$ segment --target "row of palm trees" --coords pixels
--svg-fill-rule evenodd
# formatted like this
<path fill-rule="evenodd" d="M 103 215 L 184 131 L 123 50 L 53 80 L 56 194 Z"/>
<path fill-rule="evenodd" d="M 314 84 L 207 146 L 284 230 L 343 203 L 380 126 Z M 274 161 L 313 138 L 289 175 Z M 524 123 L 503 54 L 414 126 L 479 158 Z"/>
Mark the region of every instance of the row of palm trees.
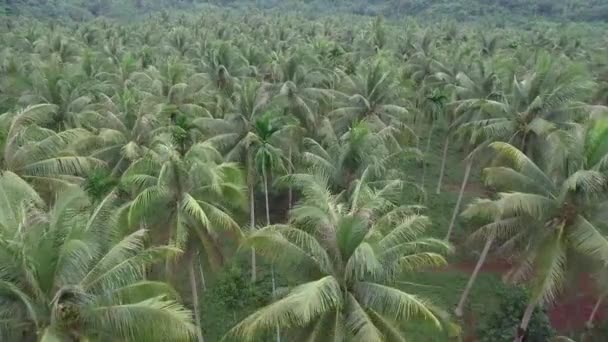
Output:
<path fill-rule="evenodd" d="M 455 335 L 458 331 L 446 312 L 427 300 L 401 290 L 399 283 L 406 272 L 445 265 L 470 177 L 483 164 L 485 182 L 497 195 L 472 202 L 463 214 L 485 222 L 470 238 L 486 241 L 479 263 L 455 313 L 461 315 L 478 271 L 489 253 L 502 254 L 519 266 L 508 276 L 514 280 L 530 278 L 531 298 L 515 339 L 521 341 L 534 308 L 556 300 L 573 253 L 601 264 L 608 262 L 608 243 L 601 232 L 606 192 L 606 126 L 601 117 L 602 106 L 588 106 L 596 87 L 585 56 L 573 55 L 569 47 L 539 44 L 534 33 L 525 33 L 516 45 L 499 46 L 484 34 L 438 27 L 424 30 L 411 25 L 403 36 L 396 25 L 379 20 L 355 25 L 357 32 L 345 27 L 354 20 L 348 17 L 318 21 L 258 15 L 242 17 L 224 13 L 210 13 L 203 16 L 153 17 L 139 23 L 119 24 L 107 21 L 65 25 L 24 20 L 2 34 L 0 95 L 2 99 L 0 181 L 4 195 L 0 227 L 1 286 L 0 336 L 9 340 L 204 340 L 199 301 L 203 272 L 198 272 L 201 252 L 212 270 L 218 270 L 233 257 L 235 243 L 251 253 L 251 281 L 258 281 L 259 255 L 272 271 L 273 302 L 251 314 L 228 333 L 239 340 L 296 339 L 311 341 L 401 341 L 407 337 L 407 321 L 422 318 Z M 464 151 L 465 174 L 445 239 L 428 237 L 429 219 L 410 189 L 424 194 L 430 181 L 426 163 L 437 130 L 445 132 L 436 194 L 442 192 L 449 152 L 456 145 Z M 188 277 L 192 313 L 179 303 L 181 297 L 169 284 L 177 285 L 181 276 Z M 403 168 L 413 162 L 421 162 L 421 178 Z M 287 196 L 288 215 L 276 209 L 277 198 Z M 276 271 L 289 280 L 287 289 L 276 287 Z"/>

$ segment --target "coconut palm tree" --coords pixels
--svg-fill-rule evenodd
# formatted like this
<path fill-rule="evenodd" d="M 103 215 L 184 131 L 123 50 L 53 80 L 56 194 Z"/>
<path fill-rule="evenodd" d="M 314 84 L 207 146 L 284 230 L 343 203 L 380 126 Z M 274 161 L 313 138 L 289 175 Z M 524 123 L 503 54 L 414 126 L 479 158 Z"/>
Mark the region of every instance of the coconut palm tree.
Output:
<path fill-rule="evenodd" d="M 261 126 L 257 127 L 256 122 L 265 114 L 264 109 L 269 99 L 269 94 L 262 84 L 253 80 L 247 80 L 241 87 L 238 94 L 234 113 L 229 114 L 223 119 L 215 119 L 211 118 L 198 120 L 200 125 L 205 127 L 207 133 L 213 136 L 207 141 L 212 145 L 216 146 L 222 151 L 226 151 L 225 158 L 230 161 L 241 161 L 246 169 L 249 200 L 250 222 L 250 229 L 254 230 L 256 225 L 255 210 L 255 183 L 257 179 L 255 164 L 255 149 L 263 144 L 264 139 L 259 134 L 265 135 L 269 133 L 262 130 L 258 132 L 258 128 L 268 128 Z M 252 282 L 256 282 L 256 268 L 255 251 L 252 251 Z"/>
<path fill-rule="evenodd" d="M 20 102 L 25 105 L 46 104 L 56 105 L 56 109 L 53 113 L 52 121 L 46 123 L 48 128 L 56 130 L 62 130 L 72 128 L 79 127 L 78 116 L 82 113 L 91 110 L 93 98 L 87 94 L 85 87 L 87 82 L 81 82 L 81 78 L 78 74 L 74 74 L 68 67 L 55 60 L 52 59 L 48 61 L 34 61 L 36 66 L 29 75 L 31 86 L 20 98 Z"/>
<path fill-rule="evenodd" d="M 534 148 L 539 145 L 543 138 L 572 119 L 572 105 L 574 101 L 581 100 L 593 87 L 582 66 L 570 63 L 565 65 L 559 65 L 560 61 L 542 53 L 536 60 L 533 68 L 521 78 L 514 76 L 501 101 L 489 100 L 477 101 L 477 105 L 490 114 L 491 118 L 469 122 L 468 124 L 477 128 L 480 134 L 495 141 L 503 141 L 511 143 L 530 156 L 536 157 L 541 153 Z"/>
<path fill-rule="evenodd" d="M 57 109 L 56 105 L 42 104 L 27 107 L 15 113 L 9 112 L 0 116 L 0 125 L 4 138 L 2 144 L 3 154 L 0 160 L 0 169 L 11 171 L 30 182 L 48 190 L 68 184 L 81 181 L 81 177 L 94 168 L 103 167 L 104 163 L 99 159 L 78 154 L 75 148 L 76 143 L 89 137 L 90 133 L 83 129 L 77 128 L 56 132 L 44 127 L 45 123 L 52 122 Z"/>
<path fill-rule="evenodd" d="M 353 183 L 362 176 L 363 172 L 368 169 L 368 179 L 380 180 L 392 172 L 398 169 L 399 161 L 411 156 L 420 156 L 419 150 L 405 146 L 397 139 L 399 132 L 389 126 L 378 132 L 374 133 L 367 123 L 363 122 L 357 124 L 344 134 L 338 137 L 327 120 L 323 120 L 316 134 L 322 137 L 319 141 L 309 138 L 303 138 L 304 147 L 299 160 L 305 167 L 321 172 L 327 176 L 333 189 L 338 190 L 351 188 Z"/>
<path fill-rule="evenodd" d="M 462 295 L 456 310 L 457 315 L 462 315 L 465 303 L 478 273 L 485 261 L 492 246 L 500 246 L 495 249 L 508 258 L 514 259 L 522 252 L 522 248 L 529 237 L 526 231 L 518 228 L 526 224 L 527 217 L 520 217 L 516 215 L 504 215 L 498 201 L 486 199 L 477 199 L 461 214 L 469 219 L 474 218 L 479 222 L 484 222 L 480 229 L 471 235 L 471 240 L 485 240 L 485 244 L 473 273 Z M 605 172 L 608 159 L 608 145 L 604 142 L 608 134 L 608 122 L 604 120 L 590 121 L 584 126 L 574 125 L 569 132 L 571 145 L 569 151 L 561 151 L 555 150 L 550 153 L 552 159 L 563 161 L 554 163 L 554 174 L 557 168 L 574 170 L 579 169 L 590 169 Z M 593 222 L 603 222 L 603 210 L 595 211 L 600 217 L 594 215 Z"/>
<path fill-rule="evenodd" d="M 608 262 L 608 241 L 601 233 L 594 221 L 596 213 L 605 211 L 605 195 L 608 182 L 605 174 L 597 169 L 601 163 L 589 168 L 564 168 L 565 172 L 560 175 L 550 175 L 543 171 L 521 151 L 507 143 L 497 142 L 491 145 L 505 166 L 492 166 L 484 170 L 487 184 L 505 192 L 496 201 L 502 217 L 513 217 L 511 224 L 495 226 L 497 237 L 506 233 L 526 241 L 519 258 L 518 266 L 511 272 L 510 279 L 517 281 L 530 278 L 532 296 L 523 316 L 515 341 L 522 341 L 525 335 L 529 320 L 536 306 L 552 302 L 561 288 L 570 255 L 579 254 L 603 262 Z"/>
<path fill-rule="evenodd" d="M 376 131 L 391 125 L 400 129 L 405 127 L 404 121 L 409 111 L 396 101 L 396 92 L 397 86 L 393 77 L 382 60 L 377 60 L 373 64 L 362 66 L 356 74 L 343 77 L 343 91 L 346 97 L 343 105 L 327 114 L 338 133 L 343 134 L 358 121 L 367 120 Z"/>
<path fill-rule="evenodd" d="M 123 175 L 123 185 L 135 192 L 136 196 L 129 210 L 129 220 L 132 226 L 142 223 L 161 223 L 168 228 L 166 232 L 159 232 L 162 237 L 160 242 L 181 247 L 185 246 L 189 235 L 193 233 L 203 245 L 212 265 L 219 266 L 223 263 L 223 255 L 217 243 L 218 234 L 227 231 L 240 236 L 239 226 L 232 217 L 229 202 L 237 206 L 240 201 L 242 186 L 241 172 L 235 164 L 224 162 L 219 152 L 207 143 L 196 143 L 182 153 L 176 141 L 167 134 L 162 134 L 143 157 L 130 165 Z"/>
<path fill-rule="evenodd" d="M 2 226 L 0 233 L 0 258 L 4 267 L 0 277 L 0 316 L 2 320 L 0 335 L 3 339 L 26 341 L 146 340 L 151 341 L 189 341 L 195 332 L 190 312 L 177 302 L 178 294 L 164 282 L 145 280 L 145 268 L 166 255 L 176 254 L 179 250 L 169 247 L 144 247 L 146 230 L 139 230 L 127 235 L 121 235 L 115 194 L 110 194 L 98 207 L 91 207 L 85 194 L 76 188 L 62 193 L 48 211 L 34 203 L 26 207 L 24 219 L 16 225 Z"/>
<path fill-rule="evenodd" d="M 486 144 L 490 141 L 488 137 L 483 135 L 470 123 L 477 122 L 488 118 L 488 114 L 483 110 L 485 102 L 497 100 L 499 96 L 498 90 L 499 80 L 491 67 L 483 63 L 478 63 L 473 66 L 468 74 L 462 72 L 457 74 L 455 79 L 457 83 L 455 90 L 458 100 L 453 103 L 454 118 L 449 130 L 452 131 L 452 136 L 462 141 L 467 154 L 464 159 L 465 165 L 465 171 L 457 199 L 445 239 L 449 240 L 458 216 L 465 190 L 467 186 L 474 162 L 481 160 Z M 449 146 L 449 136 L 444 144 L 442 167 L 439 179 L 443 179 L 443 170 Z"/>
<path fill-rule="evenodd" d="M 391 194 L 400 189 L 400 181 L 389 181 L 382 188 L 372 189 L 364 179 L 357 182 L 356 187 L 348 198 L 328 192 L 327 178 L 308 174 L 288 175 L 286 180 L 300 187 L 303 197 L 291 212 L 290 224 L 269 226 L 254 232 L 244 242 L 277 264 L 286 266 L 286 272 L 297 270 L 304 282 L 287 290 L 281 298 L 251 314 L 231 330 L 230 334 L 248 342 L 277 325 L 296 340 L 322 341 L 380 341 L 386 338 L 401 340 L 405 338 L 398 322 L 418 318 L 429 320 L 440 329 L 447 318 L 428 301 L 393 287 L 401 270 L 415 270 L 421 267 L 438 266 L 446 262 L 441 254 L 451 248 L 442 241 L 421 237 L 428 222 L 427 218 L 408 214 L 408 208 L 390 201 Z"/>
<path fill-rule="evenodd" d="M 220 234 L 228 232 L 238 239 L 241 233 L 239 226 L 233 218 L 231 210 L 237 208 L 242 201 L 242 181 L 241 172 L 236 165 L 224 162 L 219 152 L 206 143 L 194 143 L 187 151 L 183 151 L 179 139 L 165 135 L 156 142 L 144 157 L 132 164 L 123 175 L 123 184 L 136 190 L 141 189 L 130 206 L 128 215 L 131 226 L 149 223 L 167 227 L 167 231 L 156 233 L 161 242 L 181 247 L 192 245 L 191 241 L 196 240 L 196 245 L 200 243 L 208 257 L 209 262 L 214 269 L 218 269 L 224 262 L 224 255 L 219 240 Z M 200 314 L 198 310 L 198 288 L 195 272 L 195 251 L 189 250 L 188 265 L 194 309 L 198 325 L 200 321 Z M 167 274 L 173 275 L 172 259 L 166 259 Z M 198 342 L 203 341 L 200 325 L 197 330 Z M 194 234 L 197 239 L 189 239 L 189 234 Z"/>
<path fill-rule="evenodd" d="M 308 62 L 313 58 L 300 51 L 295 51 L 286 57 L 276 57 L 279 59 L 276 63 L 276 69 L 273 73 L 278 91 L 274 98 L 275 101 L 300 121 L 302 127 L 306 128 L 310 133 L 314 133 L 314 130 L 319 121 L 318 104 L 319 100 L 334 98 L 332 92 L 326 89 L 316 86 L 320 84 L 323 78 L 320 68 L 315 67 L 317 61 Z"/>
<path fill-rule="evenodd" d="M 425 160 L 423 163 L 421 186 L 424 190 L 425 186 L 425 182 L 427 167 L 426 168 L 427 163 L 426 159 L 429 156 L 432 138 L 437 121 L 444 119 L 445 108 L 448 98 L 442 91 L 437 88 L 430 90 L 423 88 L 421 98 L 418 104 L 418 110 L 427 117 L 423 119 L 429 123 L 428 131 L 426 132 L 427 136 L 427 140 L 424 153 Z"/>

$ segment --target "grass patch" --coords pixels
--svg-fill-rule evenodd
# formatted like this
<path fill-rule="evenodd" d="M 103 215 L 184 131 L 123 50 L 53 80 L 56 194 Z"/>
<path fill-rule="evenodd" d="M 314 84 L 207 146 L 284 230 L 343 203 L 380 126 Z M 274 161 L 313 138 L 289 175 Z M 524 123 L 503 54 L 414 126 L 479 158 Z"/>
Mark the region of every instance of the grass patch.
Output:
<path fill-rule="evenodd" d="M 434 304 L 447 311 L 452 315 L 470 275 L 466 272 L 450 269 L 443 271 L 409 274 L 403 277 L 401 288 L 405 291 L 412 293 L 429 300 Z M 481 273 L 478 278 L 470 295 L 468 303 L 468 308 L 472 313 L 477 325 L 481 323 L 488 313 L 496 309 L 499 302 L 498 293 L 505 286 L 497 275 Z M 438 331 L 434 325 L 427 321 L 416 321 L 407 325 L 407 337 L 413 341 L 422 341 L 437 342 L 450 341 L 447 331 Z"/>

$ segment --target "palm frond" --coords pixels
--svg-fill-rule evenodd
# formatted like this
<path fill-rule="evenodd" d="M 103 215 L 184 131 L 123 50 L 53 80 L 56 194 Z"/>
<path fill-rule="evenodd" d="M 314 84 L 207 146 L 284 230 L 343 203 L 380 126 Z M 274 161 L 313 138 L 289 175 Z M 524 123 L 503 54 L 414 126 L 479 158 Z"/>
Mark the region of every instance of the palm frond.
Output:
<path fill-rule="evenodd" d="M 257 311 L 246 318 L 229 331 L 229 336 L 234 336 L 244 341 L 253 341 L 260 333 L 268 331 L 276 327 L 287 328 L 305 326 L 315 319 L 326 313 L 331 312 L 342 307 L 342 293 L 340 285 L 332 276 L 327 276 L 318 280 L 300 285 L 293 289 L 283 298 Z"/>

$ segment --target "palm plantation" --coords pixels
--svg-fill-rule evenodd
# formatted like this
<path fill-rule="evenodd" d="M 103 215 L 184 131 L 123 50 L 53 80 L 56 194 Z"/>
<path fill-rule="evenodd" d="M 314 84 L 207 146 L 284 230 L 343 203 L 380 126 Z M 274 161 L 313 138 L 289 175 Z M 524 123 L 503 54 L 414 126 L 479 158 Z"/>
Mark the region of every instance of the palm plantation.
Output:
<path fill-rule="evenodd" d="M 0 10 L 0 341 L 355 341 L 548 341 L 557 340 L 605 341 L 608 324 L 605 279 L 608 256 L 608 127 L 606 27 L 593 21 L 607 18 L 599 1 L 555 1 L 503 2 L 456 0 L 451 2 L 411 1 L 209 1 L 141 0 L 124 2 L 63 0 L 51 2 L 4 1 Z M 563 324 L 556 318 L 572 301 L 582 303 L 581 322 Z M 500 301 L 506 292 L 519 300 L 507 308 Z M 509 312 L 510 317 L 493 320 L 494 313 Z"/>

